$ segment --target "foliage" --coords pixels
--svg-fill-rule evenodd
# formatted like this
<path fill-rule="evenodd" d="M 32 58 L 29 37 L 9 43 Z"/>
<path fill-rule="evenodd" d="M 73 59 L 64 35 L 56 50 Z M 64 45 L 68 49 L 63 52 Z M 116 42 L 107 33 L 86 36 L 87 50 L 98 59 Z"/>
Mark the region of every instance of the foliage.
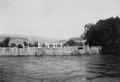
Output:
<path fill-rule="evenodd" d="M 9 46 L 13 47 L 17 47 L 18 46 L 14 43 L 10 43 L 12 44 Z"/>
<path fill-rule="evenodd" d="M 0 42 L 0 47 L 9 47 L 10 38 L 8 37 L 7 37 L 2 41 L 4 42 Z"/>
<path fill-rule="evenodd" d="M 38 42 L 36 41 L 33 45 L 34 47 L 38 47 Z"/>
<path fill-rule="evenodd" d="M 28 43 L 27 42 L 23 42 L 24 46 L 27 47 L 28 45 Z"/>
<path fill-rule="evenodd" d="M 38 47 L 38 42 L 33 42 L 35 43 L 29 43 L 29 47 Z"/>
<path fill-rule="evenodd" d="M 95 24 L 91 26 L 87 32 L 86 31 L 85 37 L 87 40 L 87 44 L 89 44 L 91 46 L 101 46 L 102 48 L 102 53 L 105 54 L 110 54 L 117 53 L 115 54 L 119 53 L 120 49 L 120 19 L 119 17 L 113 18 L 114 17 L 103 20 L 100 20 Z"/>
<path fill-rule="evenodd" d="M 29 47 L 33 47 L 33 44 L 31 43 L 29 43 Z"/>
<path fill-rule="evenodd" d="M 80 42 L 76 42 L 73 40 L 69 40 L 63 45 L 66 46 L 82 46 L 82 43 Z"/>
<path fill-rule="evenodd" d="M 17 47 L 19 48 L 23 48 L 24 47 L 20 44 L 19 43 Z"/>

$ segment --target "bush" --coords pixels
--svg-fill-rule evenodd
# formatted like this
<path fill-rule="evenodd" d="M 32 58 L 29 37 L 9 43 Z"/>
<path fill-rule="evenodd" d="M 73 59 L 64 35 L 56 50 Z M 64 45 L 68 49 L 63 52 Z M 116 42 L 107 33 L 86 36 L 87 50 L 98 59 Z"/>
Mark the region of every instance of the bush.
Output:
<path fill-rule="evenodd" d="M 16 47 L 21 48 L 22 48 L 24 47 L 20 44 Z"/>

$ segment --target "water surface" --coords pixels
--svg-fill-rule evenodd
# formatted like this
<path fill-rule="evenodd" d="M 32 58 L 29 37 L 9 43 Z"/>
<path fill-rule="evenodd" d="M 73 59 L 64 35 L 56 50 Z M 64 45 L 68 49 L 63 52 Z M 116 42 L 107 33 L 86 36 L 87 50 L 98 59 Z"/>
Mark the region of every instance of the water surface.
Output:
<path fill-rule="evenodd" d="M 33 56 L 25 57 L 0 57 L 0 82 L 120 82 L 120 59 L 119 57 L 107 56 L 101 56 L 95 55 L 97 56 L 49 56 L 37 57 Z"/>

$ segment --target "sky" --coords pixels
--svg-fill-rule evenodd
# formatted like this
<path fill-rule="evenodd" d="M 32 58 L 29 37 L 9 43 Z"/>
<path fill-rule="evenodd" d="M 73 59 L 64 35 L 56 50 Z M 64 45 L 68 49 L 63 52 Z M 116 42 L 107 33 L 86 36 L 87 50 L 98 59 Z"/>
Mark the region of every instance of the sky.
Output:
<path fill-rule="evenodd" d="M 106 18 L 119 16 L 120 18 L 120 0 L 0 0 L 0 34 L 10 34 L 27 35 L 45 37 L 50 38 L 63 39 L 67 39 L 73 37 L 78 37 L 84 32 L 84 28 L 85 24 L 91 23 L 95 24 L 98 20 L 102 19 L 106 19 Z"/>

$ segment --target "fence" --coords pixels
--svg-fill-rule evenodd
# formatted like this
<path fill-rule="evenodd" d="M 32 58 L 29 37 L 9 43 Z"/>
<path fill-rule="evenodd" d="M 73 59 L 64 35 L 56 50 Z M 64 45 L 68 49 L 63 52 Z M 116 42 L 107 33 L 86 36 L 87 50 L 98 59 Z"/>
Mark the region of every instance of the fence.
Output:
<path fill-rule="evenodd" d="M 0 48 L 0 56 L 9 56 L 7 55 L 12 56 L 24 56 L 33 55 L 37 56 L 46 55 L 79 55 L 87 53 L 91 54 L 96 53 L 94 54 L 99 53 L 99 50 L 97 48 L 93 49 L 88 49 L 90 50 L 84 49 L 80 49 L 79 51 L 77 46 L 71 46 L 73 47 L 68 46 L 70 47 L 56 48 L 39 48 L 35 47 L 23 48 L 19 48 L 15 47 L 11 48 L 12 47 L 4 48 Z"/>
<path fill-rule="evenodd" d="M 23 48 L 19 48 L 15 47 L 13 48 L 7 47 L 9 48 L 0 48 L 0 56 L 8 56 L 6 55 L 14 56 L 18 56 L 25 55 L 23 56 L 32 55 L 71 55 L 71 53 L 77 50 L 77 47 L 70 47 L 56 48 L 39 48 L 33 47 L 25 48 L 21 49 Z"/>

